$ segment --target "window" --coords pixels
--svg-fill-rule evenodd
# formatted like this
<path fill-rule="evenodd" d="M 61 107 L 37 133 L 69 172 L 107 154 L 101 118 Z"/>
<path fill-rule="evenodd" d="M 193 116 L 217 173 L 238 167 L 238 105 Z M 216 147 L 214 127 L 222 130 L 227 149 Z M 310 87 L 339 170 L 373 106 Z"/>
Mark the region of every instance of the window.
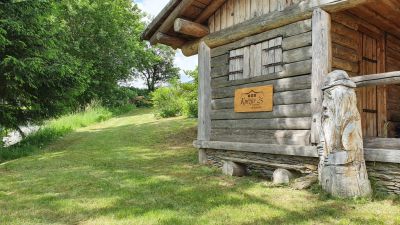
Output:
<path fill-rule="evenodd" d="M 282 41 L 282 37 L 279 37 L 272 39 L 256 44 L 237 49 L 231 50 L 229 60 L 229 80 L 237 80 L 246 79 L 263 75 L 266 75 L 274 73 L 281 72 L 283 63 Z"/>

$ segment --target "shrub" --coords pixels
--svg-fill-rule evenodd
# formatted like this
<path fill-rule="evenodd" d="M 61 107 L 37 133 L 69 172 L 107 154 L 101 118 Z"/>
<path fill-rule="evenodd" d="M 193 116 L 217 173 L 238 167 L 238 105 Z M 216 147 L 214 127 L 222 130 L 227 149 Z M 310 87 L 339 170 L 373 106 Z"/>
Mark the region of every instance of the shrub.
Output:
<path fill-rule="evenodd" d="M 152 93 L 152 99 L 155 109 L 155 113 L 156 117 L 159 117 L 164 118 L 177 116 L 181 114 L 182 110 L 182 104 L 183 102 L 180 95 L 179 91 L 176 86 L 173 86 L 169 87 L 163 87 L 158 89 Z"/>

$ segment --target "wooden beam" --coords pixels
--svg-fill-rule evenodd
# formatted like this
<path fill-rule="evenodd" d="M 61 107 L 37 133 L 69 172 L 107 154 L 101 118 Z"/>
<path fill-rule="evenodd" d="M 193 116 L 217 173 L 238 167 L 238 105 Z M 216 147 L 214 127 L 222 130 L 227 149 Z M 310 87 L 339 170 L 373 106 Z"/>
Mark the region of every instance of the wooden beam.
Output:
<path fill-rule="evenodd" d="M 254 143 L 232 142 L 210 141 L 194 141 L 193 145 L 197 148 L 202 149 L 212 149 L 232 151 L 247 152 L 270 154 L 296 156 L 317 158 L 319 157 L 316 146 L 283 145 L 265 144 Z M 364 148 L 365 157 L 365 161 L 376 162 L 400 163 L 400 150 L 384 149 Z"/>
<path fill-rule="evenodd" d="M 311 110 L 312 114 L 311 135 L 311 143 L 315 144 L 319 144 L 319 138 L 321 131 L 321 119 L 323 95 L 322 86 L 323 88 L 324 78 L 332 69 L 331 23 L 330 14 L 318 8 L 314 10 L 312 20 L 312 71 L 311 80 L 312 84 L 311 91 Z"/>
<path fill-rule="evenodd" d="M 184 11 L 188 9 L 195 0 L 182 0 L 169 15 L 165 20 L 158 28 L 154 33 L 150 39 L 150 43 L 153 44 L 158 44 L 156 36 L 159 33 L 166 33 L 173 27 L 175 19 L 179 17 Z"/>
<path fill-rule="evenodd" d="M 263 144 L 255 143 L 230 142 L 209 141 L 195 141 L 194 146 L 198 148 L 211 149 L 225 150 L 247 152 L 264 153 L 268 154 L 285 155 L 297 156 L 312 157 L 318 157 L 317 147 L 311 146 L 286 145 Z"/>
<path fill-rule="evenodd" d="M 210 140 L 211 128 L 211 68 L 211 62 L 210 49 L 205 43 L 201 43 L 199 53 L 198 63 L 199 69 L 199 85 L 198 90 L 199 94 L 198 107 L 198 135 L 197 140 L 206 141 Z"/>
<path fill-rule="evenodd" d="M 209 6 L 199 15 L 195 21 L 197 23 L 203 23 L 207 20 L 208 20 L 211 15 L 219 8 L 225 3 L 225 0 L 212 0 Z"/>
<path fill-rule="evenodd" d="M 330 13 L 348 9 L 373 0 L 305 0 L 307 1 L 302 1 L 289 7 L 282 11 L 276 11 L 251 19 L 218 32 L 213 33 L 199 40 L 189 42 L 182 46 L 182 51 L 187 57 L 197 53 L 199 44 L 202 41 L 206 43 L 210 48 L 213 48 L 227 44 L 241 39 L 250 36 L 273 29 L 299 21 L 311 18 L 314 10 L 319 7 L 324 10 L 328 11 Z"/>
<path fill-rule="evenodd" d="M 203 37 L 209 34 L 209 30 L 208 27 L 201 25 L 201 24 L 186 20 L 185 19 L 177 18 L 174 23 L 174 31 L 180 33 L 199 38 Z"/>
<path fill-rule="evenodd" d="M 154 36 L 155 38 L 156 43 L 159 43 L 164 44 L 170 46 L 175 49 L 181 47 L 185 42 L 185 40 L 176 37 L 170 36 L 169 35 L 159 32 Z"/>
<path fill-rule="evenodd" d="M 396 72 L 392 72 L 377 74 L 360 76 L 352 77 L 350 78 L 356 83 L 357 87 L 373 86 L 378 85 L 379 85 L 400 84 L 400 71 L 394 71 Z"/>

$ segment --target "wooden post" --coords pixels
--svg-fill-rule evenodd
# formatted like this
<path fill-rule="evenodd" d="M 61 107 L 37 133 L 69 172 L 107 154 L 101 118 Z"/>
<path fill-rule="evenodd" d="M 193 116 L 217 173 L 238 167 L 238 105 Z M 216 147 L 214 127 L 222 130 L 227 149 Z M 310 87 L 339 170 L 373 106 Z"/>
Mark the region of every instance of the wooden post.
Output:
<path fill-rule="evenodd" d="M 198 106 L 198 141 L 209 141 L 211 132 L 211 70 L 211 59 L 210 48 L 203 42 L 201 42 L 199 50 L 199 55 L 198 59 L 199 73 Z M 200 163 L 204 163 L 205 153 L 201 148 L 199 151 L 199 157 Z"/>
<path fill-rule="evenodd" d="M 330 14 L 318 8 L 314 10 L 312 20 L 312 73 L 311 104 L 312 115 L 311 138 L 311 143 L 316 145 L 319 144 L 320 135 L 321 131 L 321 118 L 323 94 L 322 88 L 323 86 L 324 78 L 332 69 L 332 58 L 331 35 L 331 19 Z"/>

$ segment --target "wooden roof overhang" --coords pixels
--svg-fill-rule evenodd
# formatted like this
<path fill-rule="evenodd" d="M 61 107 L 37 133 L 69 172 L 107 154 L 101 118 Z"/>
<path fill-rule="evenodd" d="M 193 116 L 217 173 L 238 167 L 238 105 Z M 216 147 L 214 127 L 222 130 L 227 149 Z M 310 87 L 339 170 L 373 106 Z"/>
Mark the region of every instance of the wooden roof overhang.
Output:
<path fill-rule="evenodd" d="M 299 21 L 311 18 L 314 9 L 320 8 L 331 13 L 353 8 L 361 4 L 374 2 L 375 4 L 384 0 L 305 0 L 293 5 L 282 11 L 278 11 L 267 14 L 248 20 L 212 34 L 208 34 L 207 29 L 208 18 L 227 0 L 171 0 L 166 6 L 147 28 L 141 37 L 145 40 L 149 40 L 151 44 L 155 44 L 160 43 L 168 45 L 174 48 L 181 48 L 184 55 L 189 56 L 197 54 L 200 42 L 204 41 L 210 48 L 214 48 L 223 45 L 260 33 L 285 25 Z"/>

